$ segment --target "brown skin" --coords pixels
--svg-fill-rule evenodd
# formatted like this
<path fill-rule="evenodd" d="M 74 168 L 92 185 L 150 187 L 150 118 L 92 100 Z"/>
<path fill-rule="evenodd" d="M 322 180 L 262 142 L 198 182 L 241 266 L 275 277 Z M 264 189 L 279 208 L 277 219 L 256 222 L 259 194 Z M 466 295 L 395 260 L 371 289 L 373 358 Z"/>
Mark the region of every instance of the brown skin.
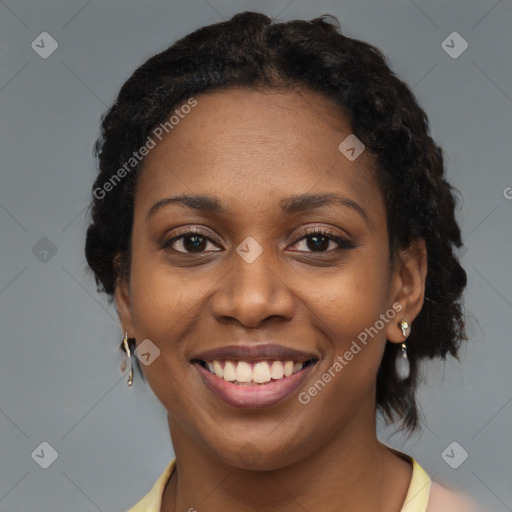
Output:
<path fill-rule="evenodd" d="M 178 512 L 194 507 L 200 511 L 275 511 L 320 510 L 324 512 L 400 511 L 413 473 L 411 465 L 377 441 L 375 426 L 376 376 L 386 342 L 401 343 L 404 339 L 396 322 L 405 318 L 410 324 L 422 308 L 426 273 L 425 245 L 420 242 L 403 251 L 390 264 L 384 200 L 372 172 L 374 160 L 367 150 L 352 163 L 341 154 L 337 146 L 352 131 L 345 115 L 323 95 L 309 91 L 256 91 L 234 89 L 197 96 L 198 105 L 148 154 L 136 189 L 130 279 L 119 281 L 114 295 L 123 327 L 138 343 L 149 337 L 162 352 L 144 371 L 151 388 L 168 412 L 168 422 L 178 468 L 164 490 L 162 512 Z M 272 408 L 246 411 L 229 405 L 210 392 L 189 359 L 205 349 L 238 343 L 253 344 L 272 342 L 319 355 L 319 361 L 300 390 Z M 306 406 L 297 401 L 298 393 L 306 390 L 342 356 L 361 332 L 376 322 L 396 302 L 404 308 Z M 279 199 L 299 193 L 339 193 L 362 206 L 369 222 L 353 208 L 337 204 L 287 216 L 280 214 Z M 168 205 L 147 219 L 148 210 L 160 199 L 183 193 L 215 195 L 228 209 L 223 215 L 196 211 L 177 204 Z M 317 252 L 300 229 L 321 226 L 350 240 L 356 247 L 338 249 L 332 240 Z M 167 248 L 160 247 L 185 226 L 194 227 L 213 241 L 206 240 L 196 261 L 182 254 L 193 247 L 190 238 L 177 240 Z M 250 265 L 235 252 L 236 247 L 249 235 L 263 247 L 263 253 Z M 248 441 L 257 447 L 258 456 L 251 466 L 239 455 Z"/>

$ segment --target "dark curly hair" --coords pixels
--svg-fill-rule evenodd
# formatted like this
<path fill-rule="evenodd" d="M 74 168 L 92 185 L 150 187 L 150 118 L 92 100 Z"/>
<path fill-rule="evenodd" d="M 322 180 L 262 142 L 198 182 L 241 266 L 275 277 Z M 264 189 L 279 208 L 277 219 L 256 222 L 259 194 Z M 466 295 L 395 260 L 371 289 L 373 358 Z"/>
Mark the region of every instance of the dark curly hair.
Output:
<path fill-rule="evenodd" d="M 466 273 L 459 263 L 453 248 L 462 246 L 461 233 L 455 218 L 454 188 L 445 180 L 442 150 L 431 138 L 428 118 L 405 83 L 392 72 L 383 53 L 374 46 L 341 34 L 338 19 L 327 15 L 308 21 L 298 20 L 279 23 L 260 13 L 242 12 L 227 21 L 203 27 L 188 35 L 141 65 L 123 85 L 115 102 L 102 117 L 101 133 L 94 148 L 99 164 L 99 174 L 94 184 L 90 226 L 87 231 L 85 251 L 88 264 L 94 272 L 98 290 L 107 293 L 112 301 L 117 278 L 129 273 L 134 194 L 137 179 L 143 160 L 119 180 L 119 170 L 146 141 L 153 129 L 164 121 L 173 109 L 192 97 L 210 91 L 237 87 L 267 89 L 298 88 L 319 92 L 341 107 L 349 118 L 353 132 L 375 158 L 376 175 L 386 205 L 390 255 L 420 239 L 426 242 L 428 269 L 423 307 L 413 323 L 408 342 L 410 376 L 403 382 L 397 377 L 394 362 L 400 344 L 387 343 L 377 378 L 377 407 L 387 421 L 401 420 L 402 426 L 411 431 L 417 427 L 418 417 L 415 395 L 418 378 L 418 362 L 424 358 L 445 358 L 448 353 L 456 358 L 461 341 L 466 340 L 461 298 L 466 282 Z"/>

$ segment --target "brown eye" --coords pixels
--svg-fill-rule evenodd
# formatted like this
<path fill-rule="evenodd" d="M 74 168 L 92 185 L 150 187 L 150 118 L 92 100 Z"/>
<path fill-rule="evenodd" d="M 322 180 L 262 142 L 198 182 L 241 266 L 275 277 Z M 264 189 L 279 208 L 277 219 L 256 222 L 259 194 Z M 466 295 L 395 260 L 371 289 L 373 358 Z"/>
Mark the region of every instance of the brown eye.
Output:
<path fill-rule="evenodd" d="M 354 244 L 345 238 L 331 232 L 322 228 L 318 228 L 308 232 L 293 245 L 296 245 L 301 242 L 305 241 L 306 251 L 303 252 L 317 252 L 322 253 L 329 252 L 333 252 L 337 250 L 355 248 Z M 333 248 L 331 244 L 335 244 Z"/>
<path fill-rule="evenodd" d="M 170 248 L 179 253 L 199 253 L 204 252 L 208 245 L 208 243 L 215 244 L 210 238 L 198 231 L 190 229 L 170 239 L 163 244 L 162 248 Z"/>

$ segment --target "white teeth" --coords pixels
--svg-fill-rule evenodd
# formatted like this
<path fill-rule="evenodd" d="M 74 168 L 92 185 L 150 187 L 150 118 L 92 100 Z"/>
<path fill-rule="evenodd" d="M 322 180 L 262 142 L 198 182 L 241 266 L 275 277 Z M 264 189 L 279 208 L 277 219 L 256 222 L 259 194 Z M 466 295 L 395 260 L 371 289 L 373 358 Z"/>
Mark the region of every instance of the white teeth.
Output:
<path fill-rule="evenodd" d="M 278 380 L 292 375 L 302 370 L 304 366 L 304 362 L 284 361 L 260 361 L 255 363 L 251 363 L 244 361 L 226 361 L 222 362 L 215 360 L 206 362 L 209 371 L 218 377 L 230 382 L 235 382 L 239 384 L 246 385 L 263 384 L 274 380 Z"/>
<path fill-rule="evenodd" d="M 270 369 L 271 378 L 274 379 L 279 379 L 283 378 L 284 374 L 283 365 L 280 361 L 274 361 Z"/>
<path fill-rule="evenodd" d="M 270 368 L 268 362 L 264 361 L 265 362 L 259 362 L 255 364 L 252 373 L 252 380 L 257 383 L 263 383 L 271 381 L 271 373 Z"/>
<path fill-rule="evenodd" d="M 227 381 L 235 381 L 236 379 L 236 369 L 232 361 L 226 361 L 222 378 Z"/>
<path fill-rule="evenodd" d="M 293 361 L 286 361 L 283 369 L 284 373 L 285 376 L 288 377 L 292 375 L 293 373 L 294 364 Z"/>
<path fill-rule="evenodd" d="M 223 370 L 219 362 L 220 361 L 215 360 L 214 363 L 214 371 L 217 377 L 223 378 Z"/>
<path fill-rule="evenodd" d="M 240 382 L 250 382 L 252 379 L 252 369 L 250 364 L 246 362 L 242 361 L 238 363 L 236 370 L 236 380 Z"/>

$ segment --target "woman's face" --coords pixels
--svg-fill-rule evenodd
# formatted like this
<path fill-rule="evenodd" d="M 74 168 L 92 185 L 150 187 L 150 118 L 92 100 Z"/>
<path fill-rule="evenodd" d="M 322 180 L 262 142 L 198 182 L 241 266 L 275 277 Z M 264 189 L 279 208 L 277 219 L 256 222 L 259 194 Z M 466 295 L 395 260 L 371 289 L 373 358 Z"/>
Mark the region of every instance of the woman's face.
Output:
<path fill-rule="evenodd" d="M 354 160 L 351 151 L 342 154 L 338 145 L 352 133 L 349 123 L 338 108 L 324 97 L 313 92 L 228 90 L 197 96 L 197 103 L 148 154 L 136 188 L 130 281 L 116 289 L 116 302 L 125 330 L 143 346 L 142 366 L 150 386 L 168 412 L 170 428 L 224 462 L 238 467 L 279 468 L 309 455 L 343 432 L 374 429 L 376 375 L 387 339 L 394 342 L 403 341 L 397 322 L 405 317 L 410 323 L 419 309 L 410 303 L 407 293 L 414 287 L 397 265 L 390 265 L 385 205 L 372 171 L 373 159 L 366 150 Z M 222 378 L 210 372 L 208 366 L 222 368 Z M 232 379 L 260 381 L 241 385 Z M 187 200 L 170 200 L 177 196 L 188 196 Z"/>

